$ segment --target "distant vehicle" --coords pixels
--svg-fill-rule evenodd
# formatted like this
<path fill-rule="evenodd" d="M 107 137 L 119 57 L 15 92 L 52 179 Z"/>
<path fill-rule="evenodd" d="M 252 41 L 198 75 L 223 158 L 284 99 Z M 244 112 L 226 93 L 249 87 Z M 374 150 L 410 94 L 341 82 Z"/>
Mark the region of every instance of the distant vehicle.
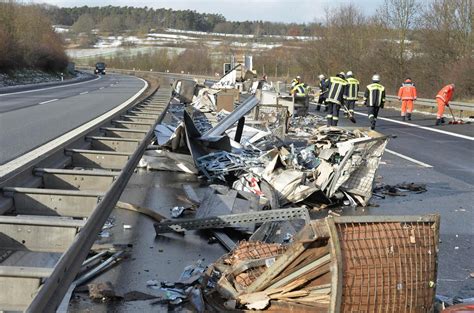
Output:
<path fill-rule="evenodd" d="M 105 63 L 101 62 L 97 62 L 99 63 L 96 63 L 94 73 L 96 74 L 100 74 L 105 75 L 106 73 L 106 67 Z"/>

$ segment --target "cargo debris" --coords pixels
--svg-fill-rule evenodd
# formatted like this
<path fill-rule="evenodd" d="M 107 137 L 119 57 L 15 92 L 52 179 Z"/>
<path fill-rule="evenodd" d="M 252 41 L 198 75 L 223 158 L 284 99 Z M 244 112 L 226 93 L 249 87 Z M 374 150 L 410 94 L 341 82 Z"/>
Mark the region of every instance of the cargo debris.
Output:
<path fill-rule="evenodd" d="M 207 312 L 226 312 L 230 309 L 240 312 L 247 310 L 267 310 L 277 312 L 322 312 L 377 311 L 382 307 L 395 312 L 430 312 L 434 309 L 439 228 L 439 216 L 430 216 L 331 217 L 321 220 L 312 221 L 295 234 L 292 243 L 272 242 L 274 238 L 267 238 L 268 242 L 251 240 L 239 242 L 235 248 L 208 267 L 199 280 L 199 285 L 194 286 L 201 288 Z M 389 273 L 382 264 L 391 264 Z M 408 275 L 402 275 L 407 268 L 411 269 Z M 383 291 L 380 286 L 380 280 L 384 280 Z M 271 227 L 266 227 L 264 232 L 268 232 Z M 417 289 L 416 293 L 411 292 L 413 288 Z"/>

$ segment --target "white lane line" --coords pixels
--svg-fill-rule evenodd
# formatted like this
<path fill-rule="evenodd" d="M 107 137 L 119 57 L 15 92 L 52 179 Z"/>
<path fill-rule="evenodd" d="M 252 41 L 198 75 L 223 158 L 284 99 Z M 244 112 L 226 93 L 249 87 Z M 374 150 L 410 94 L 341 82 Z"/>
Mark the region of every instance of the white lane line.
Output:
<path fill-rule="evenodd" d="M 9 177 L 19 168 L 30 165 L 49 156 L 46 152 L 54 150 L 72 140 L 81 136 L 90 131 L 91 128 L 96 126 L 106 120 L 112 117 L 125 108 L 142 94 L 149 86 L 147 82 L 140 78 L 136 78 L 144 83 L 145 86 L 127 100 L 113 109 L 90 121 L 67 133 L 35 149 L 7 163 L 0 166 L 0 181 L 3 181 Z"/>
<path fill-rule="evenodd" d="M 423 167 L 430 168 L 434 167 L 433 166 L 423 162 L 417 160 L 402 154 L 396 152 L 388 149 L 385 149 L 385 151 L 399 157 L 412 162 L 419 165 Z"/>
<path fill-rule="evenodd" d="M 460 138 L 469 140 L 474 141 L 474 137 L 472 137 L 464 135 L 446 131 L 438 129 L 430 128 L 431 127 L 422 126 L 415 124 L 405 122 L 391 119 L 382 117 L 379 117 L 376 119 L 381 120 L 388 121 L 390 122 L 408 126 L 422 129 L 443 134 Z M 368 115 L 363 113 L 357 112 L 353 112 L 356 114 L 364 116 Z"/>
<path fill-rule="evenodd" d="M 82 92 L 78 95 L 82 95 L 87 94 L 90 92 L 86 91 L 84 92 Z"/>
<path fill-rule="evenodd" d="M 87 83 L 93 82 L 99 79 L 101 79 L 101 77 L 98 77 L 98 78 L 91 80 L 90 80 L 83 82 L 75 83 L 64 85 L 46 88 L 37 89 L 24 91 L 8 93 L 4 94 L 0 94 L 0 97 L 8 96 L 11 95 L 29 93 L 41 91 L 54 89 L 63 88 L 71 86 L 75 86 Z"/>
<path fill-rule="evenodd" d="M 100 87 L 99 90 L 102 90 L 106 87 Z"/>
<path fill-rule="evenodd" d="M 60 100 L 58 99 L 53 99 L 46 101 L 38 103 L 40 104 L 40 105 L 49 103 Z"/>

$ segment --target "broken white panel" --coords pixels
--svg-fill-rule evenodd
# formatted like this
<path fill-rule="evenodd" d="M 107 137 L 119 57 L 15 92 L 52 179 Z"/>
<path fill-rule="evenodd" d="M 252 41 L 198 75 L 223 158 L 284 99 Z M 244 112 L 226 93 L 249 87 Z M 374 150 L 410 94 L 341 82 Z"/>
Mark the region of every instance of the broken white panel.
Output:
<path fill-rule="evenodd" d="M 164 124 L 158 124 L 155 128 L 155 135 L 157 139 L 159 145 L 165 145 L 171 138 L 175 132 L 177 128 L 170 125 Z"/>
<path fill-rule="evenodd" d="M 218 82 L 213 85 L 212 88 L 221 89 L 229 88 L 233 88 L 236 82 L 237 74 L 236 68 L 234 68 L 234 69 L 221 78 Z"/>
<path fill-rule="evenodd" d="M 253 71 L 253 56 L 249 55 L 245 55 L 244 58 L 244 65 L 246 69 L 246 70 L 251 71 Z"/>
<path fill-rule="evenodd" d="M 282 205 L 288 202 L 292 202 L 294 203 L 299 202 L 305 199 L 313 193 L 319 189 L 315 186 L 302 185 L 302 181 L 304 173 L 297 170 L 289 169 L 280 172 L 279 174 L 274 173 L 271 178 L 268 182 L 277 192 L 279 196 L 279 203 Z"/>
<path fill-rule="evenodd" d="M 368 137 L 360 137 L 362 138 L 357 138 L 353 139 L 343 142 L 336 143 L 337 149 L 338 147 L 338 152 L 341 156 L 345 156 L 348 151 L 358 142 L 360 142 L 367 141 Z"/>
<path fill-rule="evenodd" d="M 182 172 L 192 174 L 197 174 L 198 172 L 194 164 L 194 161 L 191 155 L 175 153 L 163 150 L 149 150 L 144 153 L 137 167 L 146 168 L 152 170 L 172 171 L 177 172 Z"/>
<path fill-rule="evenodd" d="M 330 178 L 334 171 L 333 166 L 332 164 L 322 159 L 320 164 L 319 165 L 316 169 L 317 174 L 317 178 L 315 182 L 316 185 L 323 190 L 325 189 L 330 179 Z"/>
<path fill-rule="evenodd" d="M 262 93 L 261 104 L 266 105 L 276 105 L 278 96 L 275 92 L 271 92 L 267 91 L 262 88 Z"/>
<path fill-rule="evenodd" d="M 257 142 L 267 136 L 271 135 L 271 132 L 267 131 L 263 131 L 250 126 L 244 125 L 242 136 L 240 142 L 244 147 L 248 145 L 249 144 L 253 144 Z M 230 138 L 235 138 L 235 135 L 237 131 L 237 127 L 234 127 L 227 130 L 226 133 Z"/>
<path fill-rule="evenodd" d="M 191 104 L 194 108 L 202 112 L 211 112 L 216 111 L 216 102 L 214 94 L 204 93 L 203 94 L 196 96 L 195 99 Z"/>

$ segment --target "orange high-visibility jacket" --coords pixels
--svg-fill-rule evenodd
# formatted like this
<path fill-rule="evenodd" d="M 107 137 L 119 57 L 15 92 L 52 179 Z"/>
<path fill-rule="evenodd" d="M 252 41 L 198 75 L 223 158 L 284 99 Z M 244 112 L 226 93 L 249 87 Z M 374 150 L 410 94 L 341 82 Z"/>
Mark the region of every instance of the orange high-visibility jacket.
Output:
<path fill-rule="evenodd" d="M 413 83 L 409 82 L 404 82 L 406 83 L 403 83 L 399 90 L 398 94 L 398 98 L 402 100 L 416 100 L 417 96 L 416 88 Z"/>
<path fill-rule="evenodd" d="M 445 104 L 449 103 L 453 95 L 454 89 L 452 85 L 451 84 L 442 88 L 438 93 L 436 97 L 437 98 L 441 99 Z"/>

